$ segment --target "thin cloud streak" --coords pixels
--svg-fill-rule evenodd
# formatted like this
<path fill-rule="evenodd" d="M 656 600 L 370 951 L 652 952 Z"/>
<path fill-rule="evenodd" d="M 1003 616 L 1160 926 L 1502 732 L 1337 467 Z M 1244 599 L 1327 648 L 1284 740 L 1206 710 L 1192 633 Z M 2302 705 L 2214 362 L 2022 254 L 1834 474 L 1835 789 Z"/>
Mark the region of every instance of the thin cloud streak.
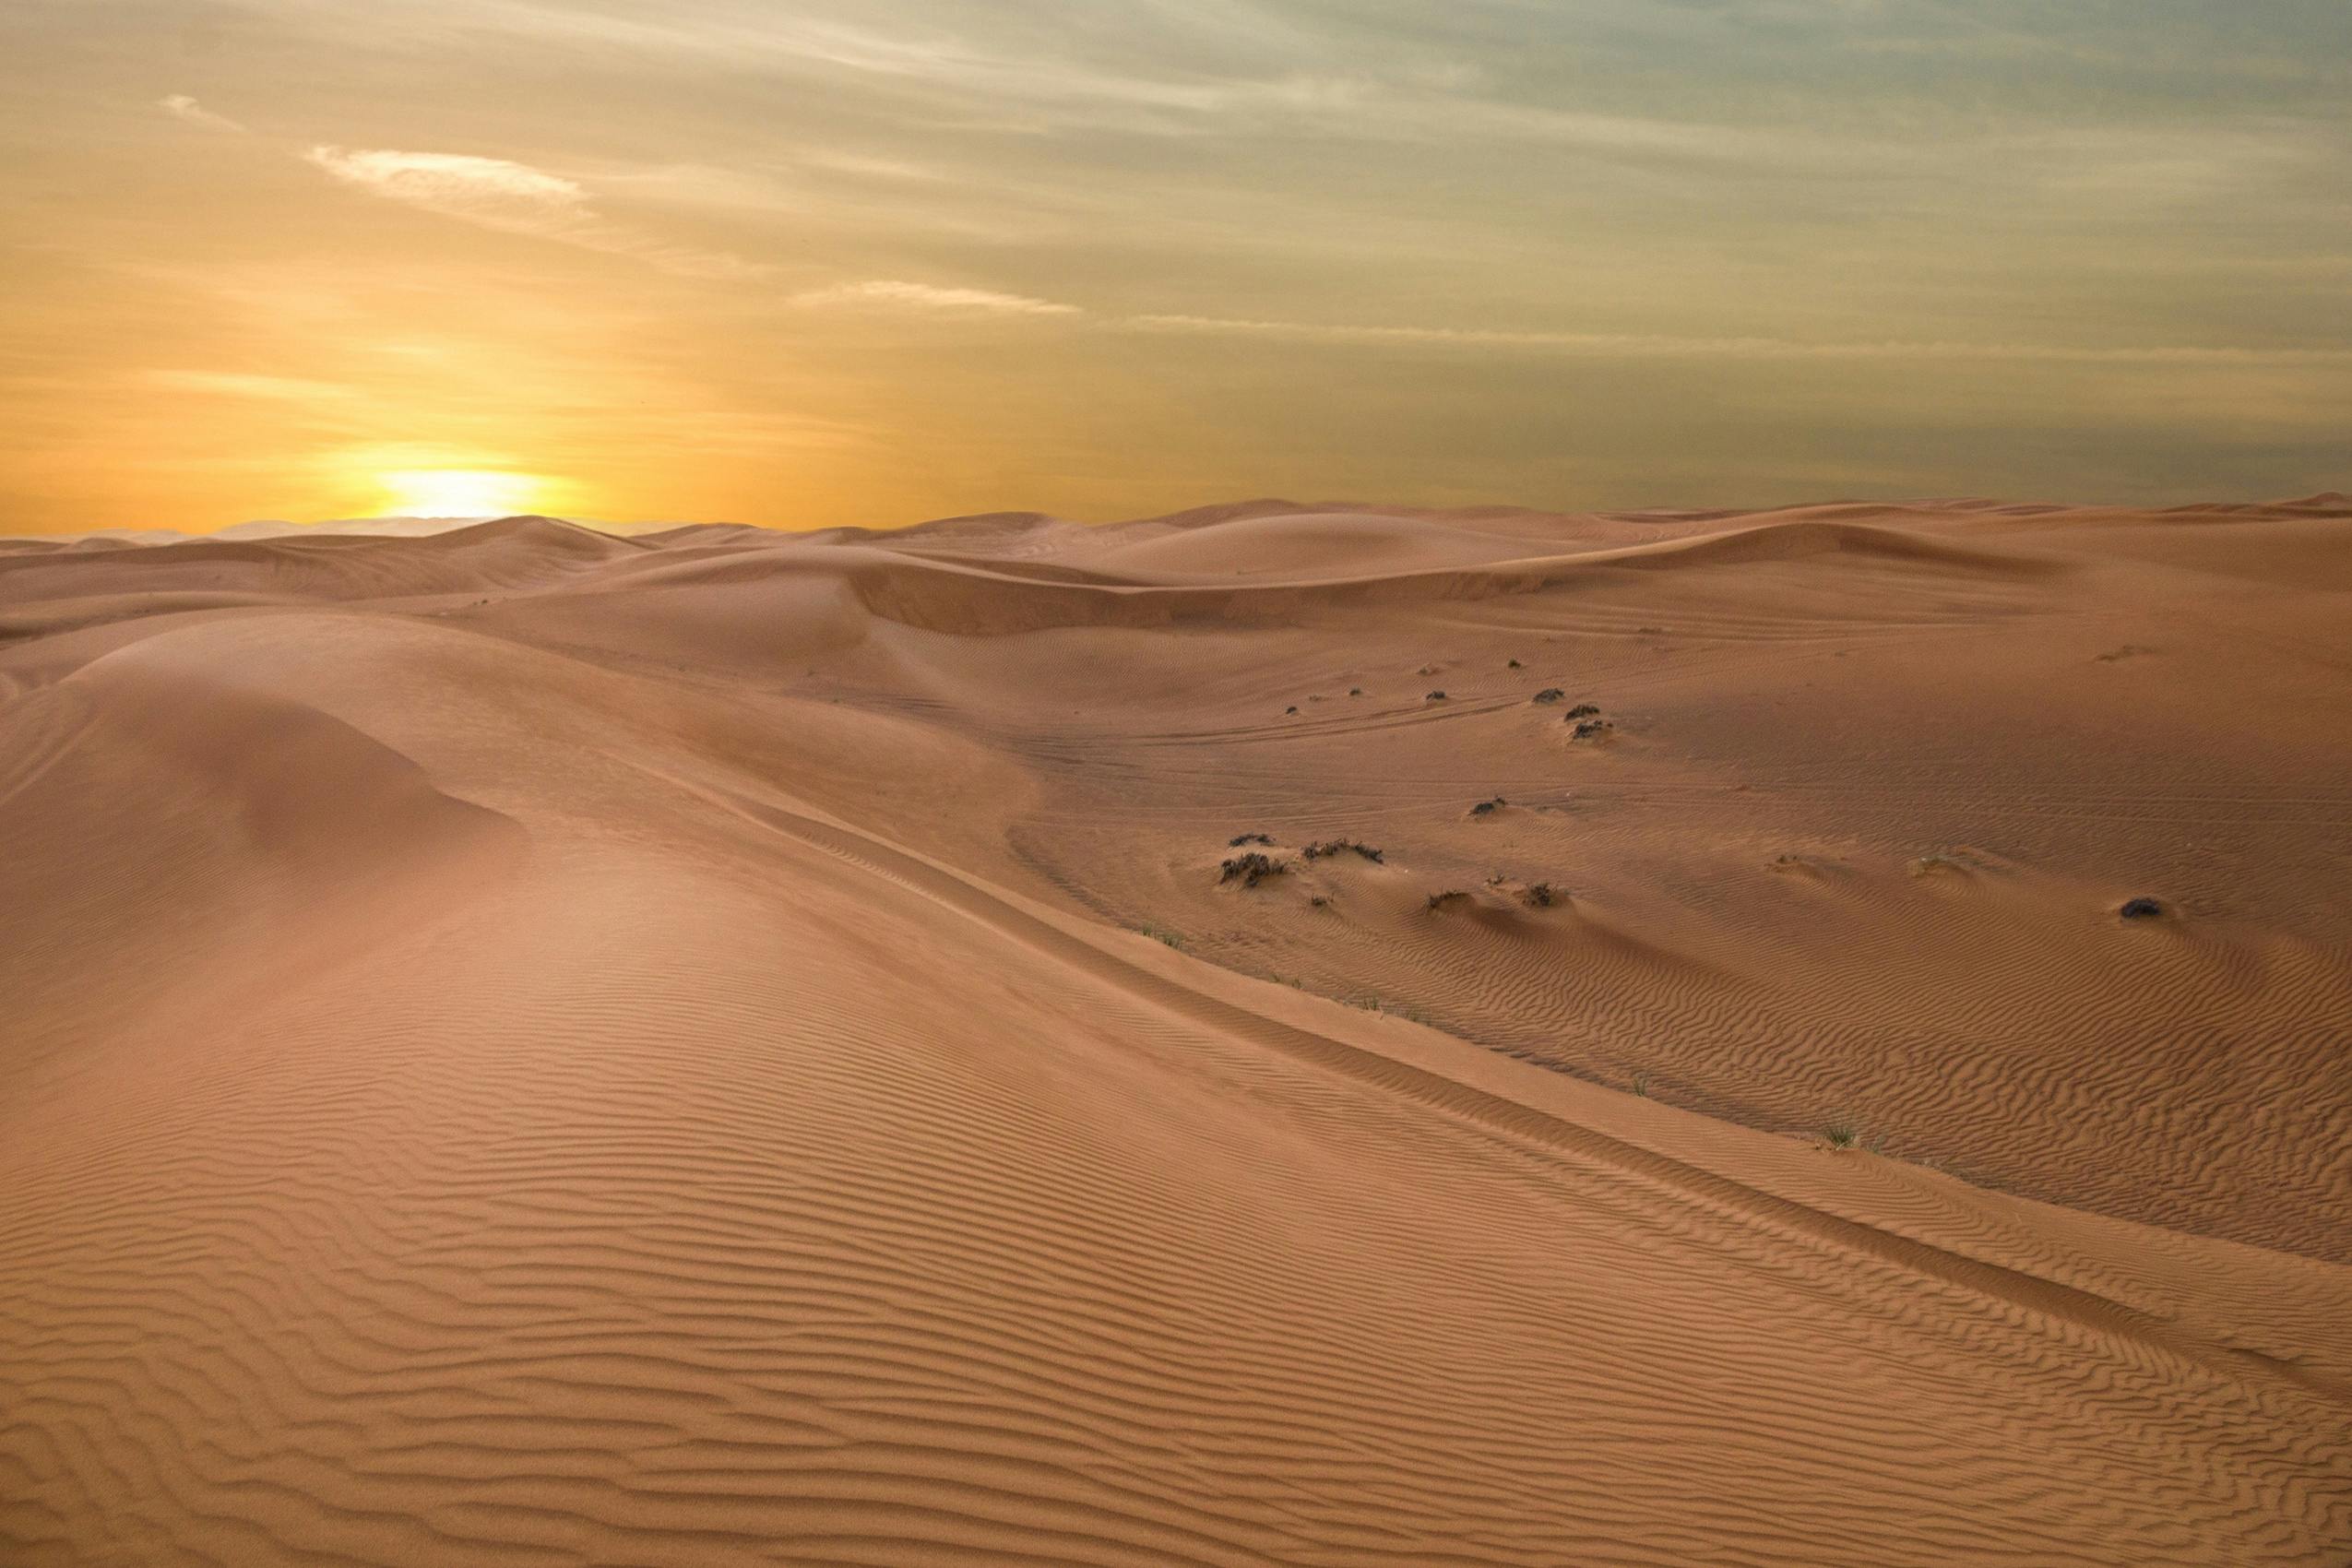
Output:
<path fill-rule="evenodd" d="M 1155 313 L 1098 316 L 1075 304 L 975 288 L 947 288 L 897 280 L 873 280 L 811 291 L 792 297 L 802 307 L 892 310 L 928 315 L 1028 318 L 1085 318 L 1108 330 L 1166 335 L 1223 336 L 1343 346 L 1455 348 L 1616 358 L 1882 362 L 1908 360 L 2099 365 L 2167 364 L 2231 366 L 2352 365 L 2352 346 L 2267 347 L 2239 345 L 2086 345 L 1993 341 L 1888 339 L 1811 341 L 1759 336 L 1693 336 L 1336 323 Z"/>
<path fill-rule="evenodd" d="M 203 108 L 194 97 L 183 94 L 172 94 L 158 101 L 157 107 L 183 122 L 212 130 L 248 135 L 248 127 L 232 118 Z"/>
<path fill-rule="evenodd" d="M 1763 337 L 1696 337 L 1318 323 L 1144 313 L 1117 319 L 1116 326 L 1141 332 L 1237 336 L 1338 344 L 1450 346 L 1561 351 L 1614 357 L 1856 360 L 1931 359 L 2099 364 L 2198 362 L 2227 364 L 2352 363 L 2352 347 L 2275 348 L 2191 345 L 2110 346 L 1924 340 L 1814 342 Z"/>
<path fill-rule="evenodd" d="M 765 274 L 766 267 L 733 255 L 672 245 L 635 229 L 601 219 L 594 210 L 587 189 L 573 180 L 511 160 L 479 156 L 383 149 L 348 150 L 329 144 L 311 148 L 302 157 L 339 183 L 375 196 L 494 231 L 529 235 L 635 260 L 683 276 L 741 279 Z"/>
<path fill-rule="evenodd" d="M 876 279 L 811 291 L 794 296 L 792 303 L 806 308 L 896 310 L 944 315 L 1016 317 L 1067 317 L 1083 314 L 1079 307 L 1066 303 L 983 289 L 935 286 L 900 280 Z"/>
<path fill-rule="evenodd" d="M 589 219 L 587 192 L 576 183 L 510 160 L 481 157 L 381 149 L 350 151 L 323 144 L 304 153 L 304 159 L 339 181 L 376 196 L 491 227 L 557 235 L 575 230 Z"/>
<path fill-rule="evenodd" d="M 1601 358 L 1705 359 L 1877 362 L 1908 360 L 2072 364 L 2352 365 L 2352 346 L 2265 347 L 2237 345 L 2076 345 L 2005 341 L 1915 340 L 1809 341 L 1758 336 L 1693 336 L 1475 328 L 1417 325 L 1336 324 L 1154 313 L 1097 316 L 1074 304 L 974 288 L 947 288 L 895 280 L 873 280 L 809 291 L 793 297 L 793 303 L 813 308 L 880 308 L 944 315 L 985 315 L 1014 318 L 1085 317 L 1108 330 L 1155 334 L 1240 337 L 1344 346 L 1455 348 L 1560 353 Z"/>

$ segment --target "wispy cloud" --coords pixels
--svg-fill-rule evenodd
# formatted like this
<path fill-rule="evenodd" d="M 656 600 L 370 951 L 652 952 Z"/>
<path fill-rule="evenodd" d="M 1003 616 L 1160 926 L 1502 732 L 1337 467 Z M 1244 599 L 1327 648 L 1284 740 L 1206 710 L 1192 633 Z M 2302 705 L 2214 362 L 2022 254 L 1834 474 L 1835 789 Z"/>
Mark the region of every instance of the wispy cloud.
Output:
<path fill-rule="evenodd" d="M 868 280 L 808 291 L 795 296 L 792 303 L 805 307 L 908 311 L 945 315 L 1010 317 L 1067 317 L 1082 314 L 1078 306 L 1027 296 L 976 288 L 943 287 L 899 280 Z"/>
<path fill-rule="evenodd" d="M 513 161 L 484 157 L 392 150 L 352 150 L 323 145 L 312 148 L 304 157 L 339 181 L 384 197 L 489 227 L 562 237 L 577 230 L 591 219 L 587 193 L 578 184 Z"/>
<path fill-rule="evenodd" d="M 1781 130 L 1509 101 L 1482 95 L 1483 74 L 1462 62 L 1390 55 L 1348 64 L 1365 42 L 1357 28 L 1317 26 L 1277 5 L 1154 6 L 1134 31 L 1134 47 L 1099 58 L 1072 50 L 1070 30 L 1010 19 L 972 32 L 933 25 L 876 6 L 851 7 L 851 19 L 823 16 L 824 6 L 752 6 L 720 14 L 664 8 L 632 17 L 543 0 L 472 0 L 469 12 L 477 26 L 559 42 L 624 49 L 636 56 L 758 74 L 819 77 L 829 84 L 856 79 L 881 92 L 920 89 L 934 123 L 980 128 L 1185 136 L 1285 131 L 1379 142 L 1537 141 L 1580 147 L 1598 154 L 1675 156 L 1750 162 L 1853 149 Z"/>
<path fill-rule="evenodd" d="M 248 128 L 233 119 L 204 108 L 193 97 L 183 94 L 172 94 L 159 100 L 157 106 L 174 117 L 189 124 L 213 130 L 243 134 Z"/>
<path fill-rule="evenodd" d="M 481 156 L 385 149 L 347 150 L 328 144 L 309 148 L 303 158 L 341 183 L 376 196 L 495 231 L 530 235 L 603 253 L 626 256 L 666 270 L 690 276 L 742 278 L 760 275 L 766 267 L 734 255 L 673 245 L 636 229 L 603 219 L 595 211 L 588 190 L 576 181 L 515 161 Z"/>

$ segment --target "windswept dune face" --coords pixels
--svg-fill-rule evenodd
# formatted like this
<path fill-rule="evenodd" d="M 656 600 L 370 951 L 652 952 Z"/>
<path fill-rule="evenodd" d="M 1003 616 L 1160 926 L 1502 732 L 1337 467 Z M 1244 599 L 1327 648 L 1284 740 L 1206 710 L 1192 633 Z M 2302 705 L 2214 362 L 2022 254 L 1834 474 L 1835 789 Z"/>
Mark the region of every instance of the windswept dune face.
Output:
<path fill-rule="evenodd" d="M 2352 1561 L 2352 507 L 2328 498 L 2149 514 L 1952 504 L 1590 517 L 1250 505 L 1094 529 L 1010 514 L 885 534 L 683 529 L 625 540 L 527 517 L 434 536 L 14 547 L 0 569 L 0 1562 L 43 1564 L 2281 1564 Z"/>

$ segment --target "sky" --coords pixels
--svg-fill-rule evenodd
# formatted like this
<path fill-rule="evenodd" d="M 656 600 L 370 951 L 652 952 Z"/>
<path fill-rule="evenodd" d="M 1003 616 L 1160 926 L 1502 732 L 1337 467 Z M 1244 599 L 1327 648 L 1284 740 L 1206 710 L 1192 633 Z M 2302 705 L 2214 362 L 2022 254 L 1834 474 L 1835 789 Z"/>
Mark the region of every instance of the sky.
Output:
<path fill-rule="evenodd" d="M 251 518 L 523 511 L 823 528 L 1012 508 L 1104 519 L 1253 496 L 1582 508 L 1957 495 L 2132 503 L 2276 497 L 2352 485 L 2352 8 L 2341 0 L 6 0 L 0 36 L 0 532 L 220 526 Z"/>

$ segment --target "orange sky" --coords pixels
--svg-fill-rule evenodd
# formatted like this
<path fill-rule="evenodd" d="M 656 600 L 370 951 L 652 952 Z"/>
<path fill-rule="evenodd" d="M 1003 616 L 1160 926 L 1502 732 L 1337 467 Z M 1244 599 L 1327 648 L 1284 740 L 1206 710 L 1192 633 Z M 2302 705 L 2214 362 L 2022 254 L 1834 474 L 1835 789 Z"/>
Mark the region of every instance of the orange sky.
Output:
<path fill-rule="evenodd" d="M 2335 73 L 2352 53 L 2352 7 L 2156 0 L 2103 18 L 2019 0 L 1455 6 L 1260 0 L 1152 3 L 680 0 L 15 0 L 0 17 L 0 222 L 9 308 L 0 326 L 0 531 L 219 525 L 410 510 L 517 510 L 816 526 L 1016 507 L 1109 517 L 1251 494 L 1588 505 L 1961 493 L 2136 501 L 2281 494 L 2352 484 L 2352 117 Z"/>

